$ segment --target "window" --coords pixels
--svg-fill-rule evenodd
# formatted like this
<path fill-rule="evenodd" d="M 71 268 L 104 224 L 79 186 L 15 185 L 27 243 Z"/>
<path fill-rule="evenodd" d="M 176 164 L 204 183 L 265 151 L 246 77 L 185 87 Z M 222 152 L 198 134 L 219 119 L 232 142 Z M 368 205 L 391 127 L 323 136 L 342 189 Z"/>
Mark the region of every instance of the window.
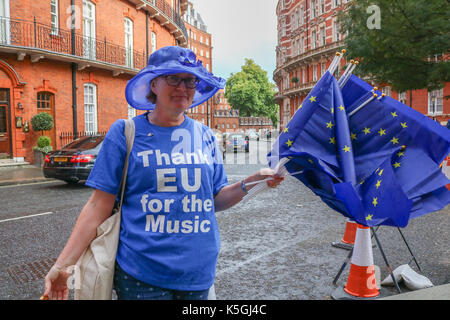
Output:
<path fill-rule="evenodd" d="M 319 40 L 319 44 L 320 46 L 324 46 L 326 42 L 325 27 L 321 27 L 319 33 L 320 36 Z"/>
<path fill-rule="evenodd" d="M 154 53 L 152 52 L 156 51 L 157 43 L 156 33 L 152 31 L 151 34 L 151 52 Z"/>
<path fill-rule="evenodd" d="M 443 112 L 443 89 L 440 89 L 429 92 L 428 93 L 428 113 L 433 115 L 438 114 L 442 114 Z"/>
<path fill-rule="evenodd" d="M 88 59 L 95 60 L 96 58 L 96 47 L 95 10 L 95 5 L 90 1 L 83 0 L 83 57 Z"/>
<path fill-rule="evenodd" d="M 318 0 L 320 1 L 319 4 L 319 15 L 321 15 L 325 13 L 325 0 Z"/>
<path fill-rule="evenodd" d="M 38 111 L 43 111 L 51 109 L 51 108 L 54 104 L 54 96 L 52 93 L 46 92 L 38 92 L 37 95 L 37 105 Z"/>
<path fill-rule="evenodd" d="M 339 7 L 340 5 L 340 0 L 332 0 L 332 7 L 335 8 Z"/>
<path fill-rule="evenodd" d="M 382 93 L 383 93 L 387 96 L 391 96 L 391 88 L 390 86 L 386 86 L 382 88 Z"/>
<path fill-rule="evenodd" d="M 302 5 L 300 8 L 299 20 L 300 24 L 301 27 L 304 23 L 304 9 Z"/>
<path fill-rule="evenodd" d="M 313 73 L 312 78 L 313 76 L 313 81 L 317 81 L 317 64 L 314 64 L 313 67 Z"/>
<path fill-rule="evenodd" d="M 303 36 L 301 37 L 300 48 L 300 52 L 303 53 L 305 52 L 305 44 L 304 46 L 305 42 L 305 37 Z"/>
<path fill-rule="evenodd" d="M 339 30 L 339 25 L 337 21 L 334 21 L 333 24 L 333 40 L 335 41 L 339 41 L 341 38 Z"/>
<path fill-rule="evenodd" d="M 316 32 L 314 29 L 311 34 L 311 47 L 312 51 L 314 49 L 316 49 Z"/>
<path fill-rule="evenodd" d="M 51 34 L 53 35 L 57 35 L 59 32 L 59 15 L 58 4 L 58 0 L 51 0 L 50 4 L 51 8 L 50 7 L 51 17 Z"/>
<path fill-rule="evenodd" d="M 305 84 L 306 82 L 306 73 L 305 68 L 302 68 L 302 83 Z"/>
<path fill-rule="evenodd" d="M 84 105 L 85 127 L 85 131 L 91 133 L 96 133 L 97 131 L 97 86 L 91 83 L 84 84 Z"/>
<path fill-rule="evenodd" d="M 326 71 L 326 64 L 327 63 L 323 62 L 321 64 L 321 76 L 323 76 L 323 75 Z"/>
<path fill-rule="evenodd" d="M 285 36 L 286 34 L 286 23 L 284 19 L 281 21 L 282 26 L 281 24 L 282 34 L 282 36 Z"/>
<path fill-rule="evenodd" d="M 130 68 L 134 67 L 133 66 L 133 22 L 129 18 L 125 18 L 124 20 L 125 40 L 125 65 Z"/>
<path fill-rule="evenodd" d="M 399 92 L 398 95 L 398 101 L 404 104 L 406 104 L 406 92 Z"/>
<path fill-rule="evenodd" d="M 317 16 L 316 11 L 316 2 L 315 0 L 311 0 L 311 9 L 310 7 L 311 12 L 310 17 L 311 15 L 311 19 L 313 19 Z"/>

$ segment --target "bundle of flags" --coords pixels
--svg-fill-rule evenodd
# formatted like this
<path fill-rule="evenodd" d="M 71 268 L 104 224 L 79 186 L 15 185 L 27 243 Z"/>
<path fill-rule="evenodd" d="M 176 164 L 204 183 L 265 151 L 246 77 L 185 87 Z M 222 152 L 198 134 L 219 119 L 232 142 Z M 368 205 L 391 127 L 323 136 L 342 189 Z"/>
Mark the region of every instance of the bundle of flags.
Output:
<path fill-rule="evenodd" d="M 362 225 L 369 226 L 383 225 L 405 227 L 410 219 L 444 208 L 450 201 L 450 191 L 445 187 L 450 182 L 441 171 L 440 164 L 450 152 L 450 130 L 409 107 L 383 94 L 361 79 L 351 74 L 347 75 L 345 81 L 337 80 L 328 70 L 317 83 L 281 133 L 267 157 L 272 168 L 282 159 L 289 160 L 284 164 L 287 171 L 307 186 L 331 208 Z"/>

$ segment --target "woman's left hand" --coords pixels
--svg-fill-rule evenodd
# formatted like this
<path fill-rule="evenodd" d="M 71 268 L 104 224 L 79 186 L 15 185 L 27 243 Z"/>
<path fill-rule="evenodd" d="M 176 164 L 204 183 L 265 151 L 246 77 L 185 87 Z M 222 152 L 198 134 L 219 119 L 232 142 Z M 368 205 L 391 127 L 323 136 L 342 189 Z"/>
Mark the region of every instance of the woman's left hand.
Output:
<path fill-rule="evenodd" d="M 262 179 L 268 179 L 266 182 L 268 186 L 272 188 L 276 188 L 285 178 L 285 177 L 278 174 L 276 174 L 274 170 L 269 168 L 264 168 L 259 171 L 259 175 L 261 175 Z"/>

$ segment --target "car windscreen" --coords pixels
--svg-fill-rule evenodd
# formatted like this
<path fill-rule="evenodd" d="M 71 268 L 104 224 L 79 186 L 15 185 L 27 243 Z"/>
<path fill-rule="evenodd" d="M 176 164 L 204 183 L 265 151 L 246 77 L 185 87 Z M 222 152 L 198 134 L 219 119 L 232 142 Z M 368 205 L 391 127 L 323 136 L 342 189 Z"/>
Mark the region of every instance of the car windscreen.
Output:
<path fill-rule="evenodd" d="M 85 137 L 78 139 L 63 147 L 65 149 L 71 149 L 84 150 L 93 149 L 99 145 L 103 140 L 105 136 L 91 136 L 89 137 Z"/>

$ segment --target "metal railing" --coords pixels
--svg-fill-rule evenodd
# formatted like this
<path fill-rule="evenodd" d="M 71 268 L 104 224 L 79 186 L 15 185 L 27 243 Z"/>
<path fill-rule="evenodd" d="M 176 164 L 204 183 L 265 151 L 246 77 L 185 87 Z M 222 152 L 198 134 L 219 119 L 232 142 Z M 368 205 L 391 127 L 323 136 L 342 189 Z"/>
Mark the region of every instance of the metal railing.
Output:
<path fill-rule="evenodd" d="M 187 42 L 188 42 L 188 34 L 183 20 L 181 16 L 164 0 L 146 0 L 145 2 L 149 5 L 150 5 L 157 9 L 161 12 L 175 24 L 182 32 Z"/>
<path fill-rule="evenodd" d="M 105 136 L 107 132 L 108 131 L 94 132 L 89 132 L 83 131 L 85 132 L 75 132 L 77 133 L 71 132 L 60 132 L 59 136 L 60 142 L 60 146 L 62 147 L 72 142 L 76 139 L 77 139 L 88 136 Z"/>
<path fill-rule="evenodd" d="M 125 67 L 137 69 L 142 69 L 146 63 L 146 55 L 144 50 L 141 52 L 134 50 L 108 42 L 106 37 L 102 40 L 89 37 L 76 33 L 74 36 L 74 48 L 72 44 L 72 34 L 71 30 L 65 30 L 61 28 L 57 28 L 34 21 L 30 21 L 0 17 L 0 46 L 12 46 L 24 48 L 40 49 L 52 52 L 75 56 L 81 58 L 94 61 L 98 61 Z"/>

